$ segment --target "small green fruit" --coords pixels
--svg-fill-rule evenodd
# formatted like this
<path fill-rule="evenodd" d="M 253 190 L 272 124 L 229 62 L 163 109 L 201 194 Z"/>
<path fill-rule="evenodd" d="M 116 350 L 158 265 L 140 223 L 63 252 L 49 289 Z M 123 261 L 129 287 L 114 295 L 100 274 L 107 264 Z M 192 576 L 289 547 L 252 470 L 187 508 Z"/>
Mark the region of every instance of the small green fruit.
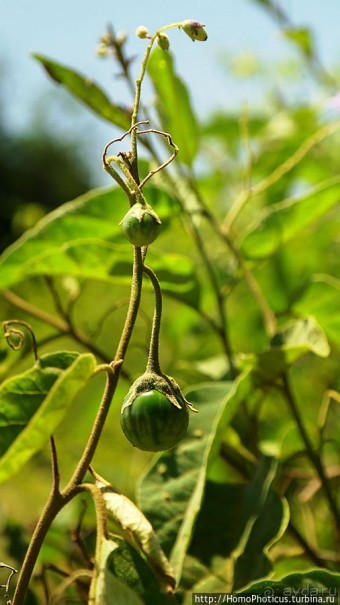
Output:
<path fill-rule="evenodd" d="M 121 426 L 125 435 L 132 445 L 146 451 L 161 451 L 169 449 L 175 446 L 182 438 L 185 434 L 188 426 L 189 418 L 188 408 L 184 401 L 178 396 L 176 398 L 181 407 L 176 407 L 169 399 L 166 395 L 156 390 L 150 390 L 140 394 L 134 399 L 132 404 L 124 408 L 124 404 L 129 396 L 124 400 L 121 417 Z"/>
<path fill-rule="evenodd" d="M 160 33 L 157 37 L 157 41 L 158 45 L 161 49 L 166 51 L 169 50 L 170 45 L 170 41 L 169 37 L 165 34 L 164 33 Z"/>
<path fill-rule="evenodd" d="M 160 219 L 150 206 L 145 206 L 138 202 L 133 205 L 125 216 L 121 223 L 124 232 L 129 241 L 134 245 L 140 247 L 146 246 L 153 242 L 158 236 L 160 231 L 161 223 Z"/>

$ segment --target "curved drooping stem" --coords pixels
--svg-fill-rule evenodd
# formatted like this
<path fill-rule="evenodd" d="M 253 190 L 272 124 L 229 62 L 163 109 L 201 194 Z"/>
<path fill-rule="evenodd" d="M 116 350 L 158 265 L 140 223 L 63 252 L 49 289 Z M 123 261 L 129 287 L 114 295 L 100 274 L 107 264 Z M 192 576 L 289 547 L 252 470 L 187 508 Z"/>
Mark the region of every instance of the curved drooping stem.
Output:
<path fill-rule="evenodd" d="M 162 313 L 162 296 L 160 284 L 156 275 L 149 267 L 144 265 L 143 270 L 151 282 L 154 290 L 155 299 L 155 303 L 150 342 L 148 358 L 146 370 L 148 372 L 153 372 L 157 374 L 162 374 L 159 361 L 159 346 L 160 332 Z"/>

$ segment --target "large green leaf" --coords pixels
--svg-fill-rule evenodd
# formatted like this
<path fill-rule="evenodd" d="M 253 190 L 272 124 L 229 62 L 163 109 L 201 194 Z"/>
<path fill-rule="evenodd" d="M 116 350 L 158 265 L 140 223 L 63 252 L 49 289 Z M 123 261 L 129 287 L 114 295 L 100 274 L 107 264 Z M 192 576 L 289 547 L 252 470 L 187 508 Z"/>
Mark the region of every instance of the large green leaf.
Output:
<path fill-rule="evenodd" d="M 340 176 L 335 176 L 300 196 L 275 204 L 264 210 L 257 224 L 250 229 L 242 244 L 242 251 L 247 257 L 256 259 L 270 256 L 282 245 L 298 234 L 306 227 L 317 220 L 325 214 L 339 202 L 340 192 Z"/>
<path fill-rule="evenodd" d="M 340 574 L 333 573 L 323 569 L 310 569 L 312 570 L 290 574 L 276 581 L 272 580 L 266 580 L 257 582 L 247 587 L 247 589 L 239 593 L 242 595 L 250 594 L 267 596 L 268 599 L 277 596 L 286 597 L 288 603 L 293 602 L 292 596 L 294 596 L 297 603 L 299 598 L 301 602 L 336 603 L 340 590 Z"/>
<path fill-rule="evenodd" d="M 127 209 L 127 203 L 124 195 L 117 187 L 92 191 L 61 207 L 44 218 L 13 245 L 5 251 L 0 260 L 0 290 L 9 288 L 30 277 L 41 275 L 72 275 L 76 277 L 98 279 L 130 283 L 132 270 L 132 245 L 125 243 L 117 243 L 110 240 L 124 241 L 119 224 Z M 192 261 L 189 258 L 173 254 L 159 254 L 153 250 L 149 250 L 148 261 L 161 279 L 164 292 L 194 307 L 199 305 L 199 286 Z M 161 192 L 157 192 L 158 204 L 166 205 L 167 196 Z M 152 190 L 154 197 L 157 190 Z"/>
<path fill-rule="evenodd" d="M 229 592 L 245 585 L 257 578 L 266 576 L 273 569 L 268 553 L 270 546 L 280 538 L 287 525 L 289 517 L 288 506 L 272 488 L 277 466 L 275 459 L 264 458 L 259 465 L 253 479 L 248 485 L 238 484 L 223 484 L 208 482 L 203 502 L 197 521 L 185 568 L 184 580 L 188 583 L 190 577 L 197 581 L 190 587 L 196 592 L 220 591 Z"/>
<path fill-rule="evenodd" d="M 173 141 L 179 146 L 179 153 L 178 158 L 187 165 L 191 166 L 195 158 L 198 148 L 199 135 L 197 122 L 191 106 L 189 95 L 187 89 L 182 81 L 175 72 L 173 60 L 170 52 L 165 52 L 157 48 L 152 52 L 148 65 L 148 72 L 151 77 L 157 96 L 157 108 L 163 129 L 171 134 Z"/>
<path fill-rule="evenodd" d="M 34 53 L 33 55 L 43 66 L 50 77 L 57 83 L 62 85 L 75 97 L 95 112 L 96 114 L 124 130 L 129 130 L 131 114 L 128 109 L 112 103 L 104 91 L 90 79 L 83 76 L 73 69 L 62 65 L 44 56 Z"/>
<path fill-rule="evenodd" d="M 101 239 L 105 240 L 112 237 L 118 230 L 118 223 L 123 217 L 128 207 L 124 194 L 116 188 L 94 190 L 66 204 L 44 217 L 35 227 L 28 231 L 2 254 L 0 258 L 0 289 L 7 288 L 22 280 L 29 270 L 31 264 L 36 265 L 38 259 L 46 254 L 49 256 L 54 250 L 60 255 L 64 248 L 76 241 L 95 239 Z M 37 274 L 36 267 L 32 274 Z"/>
<path fill-rule="evenodd" d="M 139 491 L 140 507 L 149 519 L 156 531 L 165 553 L 170 555 L 170 560 L 177 582 L 181 575 L 184 558 L 190 542 L 195 521 L 201 506 L 208 470 L 219 448 L 225 427 L 236 411 L 239 404 L 252 388 L 251 372 L 247 371 L 234 382 L 222 382 L 203 385 L 189 392 L 187 398 L 198 410 L 198 414 L 191 416 L 187 437 L 174 449 L 164 453 L 153 463 L 142 480 Z"/>
<path fill-rule="evenodd" d="M 0 482 L 4 481 L 13 475 L 37 452 L 44 446 L 63 418 L 74 398 L 84 385 L 93 372 L 96 363 L 94 355 L 65 352 L 60 352 L 41 357 L 39 362 L 31 369 L 22 374 L 18 375 L 3 382 L 0 389 Z"/>

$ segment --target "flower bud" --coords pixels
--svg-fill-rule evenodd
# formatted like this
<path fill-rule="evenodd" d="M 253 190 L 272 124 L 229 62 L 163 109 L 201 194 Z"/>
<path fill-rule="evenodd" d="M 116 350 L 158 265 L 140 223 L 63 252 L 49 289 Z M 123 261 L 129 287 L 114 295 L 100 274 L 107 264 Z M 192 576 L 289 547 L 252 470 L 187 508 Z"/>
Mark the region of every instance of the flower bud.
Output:
<path fill-rule="evenodd" d="M 109 32 L 105 32 L 100 38 L 100 42 L 105 45 L 110 45 L 112 42 L 112 36 Z"/>
<path fill-rule="evenodd" d="M 144 26 L 138 26 L 136 30 L 136 34 L 139 38 L 144 39 L 148 37 L 149 35 L 148 29 Z"/>
<path fill-rule="evenodd" d="M 157 41 L 158 45 L 161 49 L 166 51 L 168 50 L 170 46 L 170 42 L 169 38 L 166 34 L 162 33 L 160 33 L 157 37 Z"/>
<path fill-rule="evenodd" d="M 194 41 L 196 40 L 201 41 L 207 41 L 208 36 L 204 28 L 205 25 L 193 20 L 186 20 L 181 23 L 181 26 L 185 33 Z"/>
<path fill-rule="evenodd" d="M 98 57 L 100 57 L 105 58 L 108 54 L 108 48 L 106 44 L 102 43 L 101 43 L 97 46 L 96 53 Z"/>
<path fill-rule="evenodd" d="M 127 33 L 124 31 L 119 31 L 116 37 L 116 43 L 118 46 L 122 46 L 125 42 L 127 39 Z"/>

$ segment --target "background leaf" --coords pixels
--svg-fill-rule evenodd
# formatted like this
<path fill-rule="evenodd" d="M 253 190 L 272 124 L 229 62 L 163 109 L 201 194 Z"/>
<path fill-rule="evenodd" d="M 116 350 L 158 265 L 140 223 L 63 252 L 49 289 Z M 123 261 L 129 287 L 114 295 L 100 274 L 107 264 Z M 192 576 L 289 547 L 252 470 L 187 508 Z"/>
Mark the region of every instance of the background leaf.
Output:
<path fill-rule="evenodd" d="M 282 245 L 298 234 L 306 227 L 319 219 L 338 203 L 340 194 L 340 177 L 335 176 L 302 195 L 275 204 L 264 210 L 262 216 L 254 228 L 249 231 L 242 244 L 242 251 L 249 258 L 257 259 L 266 257 L 272 254 Z"/>
<path fill-rule="evenodd" d="M 148 72 L 152 80 L 153 85 L 157 95 L 156 105 L 157 109 L 163 129 L 171 134 L 174 142 L 179 148 L 178 159 L 190 167 L 194 160 L 198 150 L 199 132 L 198 124 L 192 109 L 188 92 L 186 87 L 175 71 L 173 59 L 170 52 L 165 52 L 157 47 L 152 53 L 148 65 Z"/>
<path fill-rule="evenodd" d="M 0 482 L 4 481 L 13 475 L 37 452 L 44 446 L 63 418 L 74 398 L 91 375 L 96 365 L 95 358 L 90 354 L 83 354 L 64 352 L 45 356 L 41 358 L 41 365 L 37 364 L 31 369 L 24 373 L 4 381 L 0 389 Z"/>
<path fill-rule="evenodd" d="M 274 459 L 264 458 L 259 464 L 252 480 L 247 485 L 237 484 L 228 484 L 208 482 L 202 506 L 198 516 L 192 541 L 189 551 L 189 557 L 184 574 L 188 576 L 192 567 L 196 568 L 196 583 L 190 587 L 195 592 L 208 592 L 216 591 L 231 592 L 257 578 L 266 576 L 272 571 L 272 564 L 268 555 L 269 547 L 280 538 L 287 526 L 289 515 L 289 510 L 286 504 L 273 489 L 273 482 L 276 476 L 277 463 Z M 186 603 L 190 602 L 188 597 Z"/>
<path fill-rule="evenodd" d="M 33 53 L 33 57 L 39 61 L 45 69 L 49 76 L 56 82 L 63 85 L 71 94 L 94 111 L 97 115 L 123 129 L 124 131 L 129 129 L 131 115 L 129 110 L 116 104 L 112 103 L 104 91 L 90 79 L 83 76 L 73 69 L 62 65 L 40 54 Z"/>

